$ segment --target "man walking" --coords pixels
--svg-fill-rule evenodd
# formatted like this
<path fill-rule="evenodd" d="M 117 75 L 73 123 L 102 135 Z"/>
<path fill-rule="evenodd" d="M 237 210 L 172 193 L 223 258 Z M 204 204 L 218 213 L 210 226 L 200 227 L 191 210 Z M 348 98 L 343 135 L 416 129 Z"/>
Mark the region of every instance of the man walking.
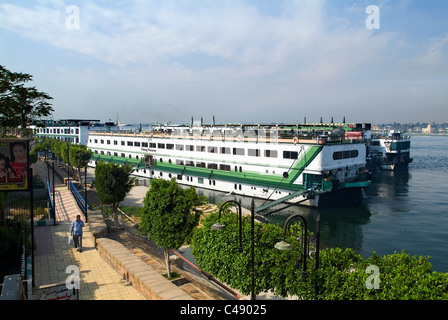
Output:
<path fill-rule="evenodd" d="M 76 220 L 72 223 L 71 227 L 70 232 L 73 237 L 75 248 L 78 248 L 77 251 L 81 252 L 82 244 L 82 236 L 83 232 L 82 228 L 84 227 L 84 223 L 81 219 L 81 215 L 76 215 Z"/>

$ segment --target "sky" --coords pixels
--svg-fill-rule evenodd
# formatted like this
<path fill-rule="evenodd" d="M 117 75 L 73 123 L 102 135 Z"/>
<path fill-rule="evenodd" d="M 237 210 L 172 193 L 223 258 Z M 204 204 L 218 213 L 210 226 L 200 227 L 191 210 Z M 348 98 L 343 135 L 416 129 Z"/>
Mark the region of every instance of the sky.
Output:
<path fill-rule="evenodd" d="M 0 64 L 11 71 L 32 74 L 33 80 L 30 84 L 53 97 L 53 119 L 79 118 L 106 121 L 120 119 L 122 123 L 132 124 L 162 122 L 185 123 L 202 119 L 206 123 L 211 123 L 214 116 L 217 123 L 274 123 L 308 122 L 331 121 L 364 122 L 373 123 L 448 122 L 448 1 L 376 0 L 300 0 L 96 0 L 0 0 Z"/>

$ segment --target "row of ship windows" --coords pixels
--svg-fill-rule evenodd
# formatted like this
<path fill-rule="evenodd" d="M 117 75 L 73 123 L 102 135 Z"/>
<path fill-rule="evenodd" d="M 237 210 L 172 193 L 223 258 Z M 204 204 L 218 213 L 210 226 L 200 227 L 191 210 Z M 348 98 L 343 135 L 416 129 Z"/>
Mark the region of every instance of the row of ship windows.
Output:
<path fill-rule="evenodd" d="M 175 160 L 176 165 L 187 166 L 191 167 L 206 168 L 216 170 L 231 171 L 231 166 L 229 165 L 224 164 L 208 163 L 208 164 L 204 162 L 196 162 L 188 160 L 186 161 L 177 159 L 176 162 Z M 236 171 L 242 172 L 242 167 L 240 166 L 235 166 L 234 169 Z M 119 155 L 123 158 L 126 158 L 126 156 L 123 152 Z M 114 151 L 113 156 L 114 156 L 118 157 L 118 153 Z M 107 156 L 112 156 L 112 152 L 107 152 Z M 100 151 L 100 155 L 105 155 L 104 151 Z M 132 159 L 132 155 L 130 154 L 128 155 L 129 159 Z M 160 157 L 159 162 L 163 163 L 163 159 L 161 158 Z M 170 159 L 167 161 L 171 164 L 172 164 L 172 160 Z M 94 153 L 98 155 L 98 150 L 95 150 Z M 138 161 L 139 157 L 137 154 L 136 158 Z"/>
<path fill-rule="evenodd" d="M 144 142 L 130 141 L 124 142 L 126 141 L 121 141 L 121 145 L 123 146 L 127 145 L 128 146 L 148 148 L 153 148 L 173 150 L 184 151 L 192 151 L 213 153 L 230 154 L 242 156 L 246 156 L 246 150 L 243 148 L 237 148 L 221 147 L 221 148 L 213 146 L 205 147 L 207 146 L 200 146 L 177 144 L 152 143 Z M 283 159 L 298 159 L 298 151 L 283 151 Z M 247 149 L 247 155 L 249 156 L 260 157 L 262 154 L 262 150 L 258 149 Z M 264 157 L 271 158 L 278 158 L 278 151 L 274 150 L 264 150 Z M 113 143 L 114 145 L 118 145 L 118 141 L 114 140 Z M 112 141 L 106 140 L 107 144 L 110 145 Z M 98 139 L 94 139 L 94 143 L 98 143 Z M 100 144 L 104 144 L 104 140 L 100 140 Z"/>
<path fill-rule="evenodd" d="M 68 129 L 54 128 L 56 129 L 48 128 L 36 128 L 38 129 L 34 129 L 34 133 L 37 134 L 47 133 L 48 134 L 79 134 L 79 128 L 72 129 Z"/>
<path fill-rule="evenodd" d="M 242 185 L 240 184 L 236 184 L 235 182 L 234 186 L 234 190 L 242 190 Z M 200 184 L 204 184 L 204 178 L 198 177 L 196 181 Z M 210 185 L 216 186 L 216 181 L 214 180 L 208 179 L 209 186 Z M 178 173 L 176 179 L 180 181 L 183 180 L 183 175 L 179 174 Z M 190 182 L 194 182 L 193 177 L 187 176 L 186 175 L 186 180 Z M 163 172 L 159 172 L 159 175 L 162 179 L 164 175 Z M 168 173 L 168 178 L 172 179 L 173 175 L 170 173 Z M 142 169 L 143 173 L 145 174 L 147 173 L 146 169 Z M 154 171 L 151 171 L 151 175 L 153 176 L 155 175 Z M 254 187 L 251 187 L 252 190 L 256 190 L 258 188 Z M 275 193 L 277 193 L 281 194 L 281 191 L 275 191 Z M 269 190 L 264 190 L 262 191 L 266 192 Z"/>

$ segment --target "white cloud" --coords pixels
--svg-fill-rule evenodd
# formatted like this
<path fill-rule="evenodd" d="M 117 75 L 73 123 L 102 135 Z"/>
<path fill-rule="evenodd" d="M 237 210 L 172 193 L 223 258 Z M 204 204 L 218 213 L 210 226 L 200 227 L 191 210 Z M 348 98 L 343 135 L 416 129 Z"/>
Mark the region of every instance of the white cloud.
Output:
<path fill-rule="evenodd" d="M 404 66 L 413 65 L 436 70 L 440 65 L 446 66 L 447 36 L 436 38 L 417 56 L 408 40 L 398 37 L 398 33 L 382 29 L 375 31 L 365 29 L 365 9 L 358 5 L 341 6 L 336 14 L 327 10 L 329 4 L 324 1 L 280 1 L 274 11 L 258 2 L 232 1 L 129 1 L 121 2 L 99 1 L 80 1 L 77 5 L 80 10 L 80 29 L 72 30 L 66 28 L 66 7 L 70 4 L 57 0 L 47 1 L 41 0 L 27 7 L 16 4 L 0 4 L 0 27 L 21 36 L 71 53 L 84 55 L 83 64 L 76 60 L 64 67 L 64 71 L 48 75 L 59 89 L 58 99 L 66 105 L 86 105 L 86 112 L 93 112 L 88 99 L 119 109 L 131 104 L 142 113 L 148 112 L 148 106 L 163 113 L 163 109 L 177 110 L 174 115 L 166 113 L 169 119 L 191 113 L 227 114 L 229 121 L 238 117 L 270 114 L 283 119 L 297 113 L 297 106 L 306 106 L 315 113 L 326 114 L 337 108 L 341 110 L 373 96 L 369 87 L 375 86 L 375 95 L 382 91 L 385 96 L 394 96 L 385 85 L 404 79 L 404 74 L 419 78 L 420 71 L 402 73 Z M 407 53 L 406 60 L 396 62 L 403 53 Z M 208 109 L 199 111 L 205 104 Z"/>

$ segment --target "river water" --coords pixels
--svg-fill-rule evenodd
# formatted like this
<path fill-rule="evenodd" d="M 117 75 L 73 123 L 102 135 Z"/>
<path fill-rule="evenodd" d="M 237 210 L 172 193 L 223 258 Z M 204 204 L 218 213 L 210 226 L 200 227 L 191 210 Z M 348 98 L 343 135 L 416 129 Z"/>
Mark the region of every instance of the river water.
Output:
<path fill-rule="evenodd" d="M 319 209 L 321 216 L 321 248 L 331 247 L 352 248 L 367 259 L 374 252 L 381 256 L 403 251 L 411 255 L 429 256 L 434 271 L 448 272 L 448 136 L 413 136 L 411 142 L 411 156 L 413 160 L 408 170 L 396 172 L 384 171 L 372 174 L 372 183 L 365 193 L 364 199 L 359 203 Z M 318 209 L 295 206 L 274 214 L 268 217 L 271 223 L 282 225 L 289 215 L 297 213 L 305 217 L 310 231 L 315 232 Z M 233 198 L 220 193 L 204 192 L 211 202 L 216 204 Z M 250 208 L 250 199 L 242 199 L 242 207 Z M 262 205 L 262 200 L 256 200 L 255 206 Z"/>

